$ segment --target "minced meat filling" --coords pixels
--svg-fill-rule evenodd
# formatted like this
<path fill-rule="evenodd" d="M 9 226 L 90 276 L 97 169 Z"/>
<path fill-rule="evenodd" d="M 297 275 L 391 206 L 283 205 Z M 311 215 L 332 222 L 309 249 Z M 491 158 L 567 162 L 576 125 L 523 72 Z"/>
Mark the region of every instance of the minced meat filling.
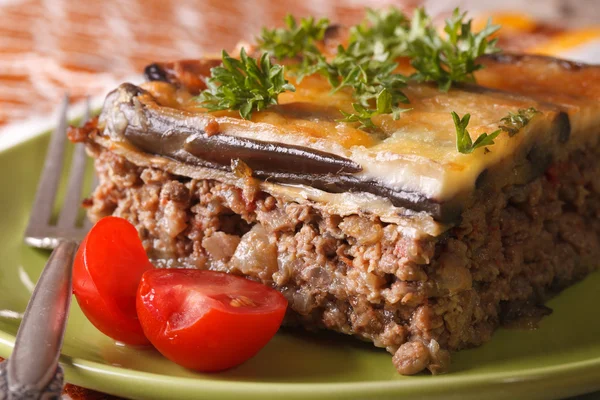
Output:
<path fill-rule="evenodd" d="M 89 203 L 89 215 L 93 221 L 110 214 L 127 218 L 136 226 L 150 256 L 166 265 L 184 265 L 239 274 L 275 287 L 285 295 L 290 305 L 286 323 L 302 325 L 310 329 L 323 328 L 357 336 L 394 353 L 393 363 L 401 374 L 414 374 L 427 368 L 433 373 L 443 372 L 449 366 L 449 351 L 478 345 L 488 340 L 499 323 L 505 304 L 541 302 L 550 294 L 581 278 L 597 267 L 600 256 L 600 183 L 599 148 L 573 154 L 570 160 L 552 166 L 545 175 L 525 185 L 507 187 L 501 193 L 487 194 L 480 192 L 474 205 L 463 213 L 461 224 L 437 239 L 416 240 L 404 234 L 401 226 L 381 222 L 376 216 L 366 214 L 347 216 L 325 214 L 309 205 L 286 202 L 263 192 L 210 180 L 197 180 L 171 175 L 158 169 L 138 167 L 109 151 L 93 147 L 100 184 Z"/>

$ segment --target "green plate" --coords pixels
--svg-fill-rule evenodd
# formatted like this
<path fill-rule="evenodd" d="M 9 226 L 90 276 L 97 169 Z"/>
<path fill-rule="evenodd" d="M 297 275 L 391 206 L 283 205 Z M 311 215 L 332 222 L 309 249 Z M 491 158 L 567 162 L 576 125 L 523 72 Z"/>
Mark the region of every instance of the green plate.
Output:
<path fill-rule="evenodd" d="M 548 304 L 555 312 L 542 320 L 540 329 L 533 331 L 499 330 L 491 342 L 477 349 L 463 351 L 454 355 L 451 373 L 439 376 L 422 375 L 411 377 L 398 376 L 393 367 L 390 354 L 341 335 L 281 332 L 255 357 L 243 365 L 224 373 L 214 374 L 199 374 L 184 369 L 170 362 L 153 350 L 119 346 L 96 330 L 85 318 L 74 301 L 72 307 L 61 359 L 68 381 L 83 386 L 134 399 L 189 399 L 206 398 L 229 399 L 290 399 L 320 398 L 334 399 L 407 398 L 482 399 L 508 398 L 539 399 L 566 397 L 600 390 L 600 320 L 597 307 L 600 302 L 600 274 L 595 274 L 560 294 Z M 0 256 L 0 357 L 10 355 L 20 320 L 19 315 L 24 311 L 33 286 L 49 254 L 23 245 L 22 238 L 48 142 L 48 135 L 40 135 L 0 152 Z"/>

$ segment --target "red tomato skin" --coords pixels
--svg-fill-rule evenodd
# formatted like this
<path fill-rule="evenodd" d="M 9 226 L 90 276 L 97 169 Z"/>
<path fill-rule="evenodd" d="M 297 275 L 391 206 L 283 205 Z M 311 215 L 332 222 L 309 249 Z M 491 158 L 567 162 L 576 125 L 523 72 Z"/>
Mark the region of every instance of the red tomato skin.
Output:
<path fill-rule="evenodd" d="M 275 292 L 278 297 L 279 307 L 264 313 L 236 313 L 212 307 L 199 320 L 184 328 L 172 329 L 168 318 L 176 308 L 172 303 L 178 297 L 167 289 L 154 287 L 153 276 L 163 271 L 156 270 L 144 274 L 138 290 L 137 303 L 137 311 L 145 334 L 156 349 L 168 359 L 186 368 L 203 372 L 218 372 L 237 366 L 255 355 L 267 344 L 279 329 L 286 312 L 287 300 L 278 292 L 265 286 L 265 290 Z M 175 270 L 173 271 L 193 271 L 203 273 L 224 274 L 219 272 L 192 270 Z M 235 277 L 233 278 L 245 280 L 244 278 Z M 255 285 L 261 285 L 255 282 L 250 282 Z"/>
<path fill-rule="evenodd" d="M 80 246 L 74 260 L 73 273 L 73 292 L 81 309 L 91 323 L 99 330 L 113 339 L 129 345 L 150 345 L 149 341 L 144 335 L 135 310 L 135 289 L 131 295 L 132 288 L 136 288 L 143 273 L 147 270 L 153 268 L 146 256 L 136 230 L 130 223 L 123 219 L 115 217 L 107 217 L 100 220 L 90 231 Z M 115 276 L 123 268 L 129 269 L 124 275 L 131 282 L 125 283 L 123 279 L 117 279 L 116 288 L 111 288 L 109 279 L 115 280 Z M 129 257 L 121 258 L 120 246 L 134 246 L 136 257 Z M 107 235 L 112 236 L 120 245 L 115 247 L 110 244 L 111 240 L 105 240 Z M 124 288 L 129 290 L 129 295 L 126 294 Z M 121 290 L 119 297 L 114 294 Z M 96 283 L 101 283 L 100 288 Z"/>

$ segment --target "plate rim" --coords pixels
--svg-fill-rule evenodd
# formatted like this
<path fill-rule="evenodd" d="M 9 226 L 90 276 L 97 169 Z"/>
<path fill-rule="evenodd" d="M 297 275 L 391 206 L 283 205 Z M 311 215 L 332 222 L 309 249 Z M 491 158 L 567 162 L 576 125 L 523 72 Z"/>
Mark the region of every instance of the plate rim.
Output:
<path fill-rule="evenodd" d="M 151 382 L 158 386 L 166 384 L 175 385 L 186 390 L 192 389 L 217 394 L 238 394 L 253 395 L 269 398 L 268 394 L 287 395 L 307 395 L 324 396 L 333 394 L 344 395 L 354 398 L 366 394 L 397 395 L 418 392 L 426 398 L 437 398 L 438 392 L 456 388 L 471 390 L 478 389 L 476 396 L 488 395 L 496 399 L 497 390 L 501 388 L 508 392 L 525 389 L 542 382 L 551 382 L 553 387 L 560 387 L 568 395 L 572 396 L 600 390 L 600 356 L 584 360 L 533 368 L 514 369 L 510 371 L 474 373 L 467 375 L 455 375 L 449 374 L 435 376 L 435 391 L 423 391 L 429 376 L 417 377 L 413 380 L 391 380 L 352 382 L 320 382 L 308 383 L 286 382 L 258 382 L 234 380 L 220 380 L 172 376 L 124 368 L 61 354 L 60 362 L 69 378 L 76 377 L 70 383 L 117 395 L 124 392 L 112 392 L 94 385 L 86 386 L 82 375 L 90 373 L 107 382 L 123 379 Z M 0 329 L 0 356 L 8 357 L 14 344 L 14 336 Z M 550 398 L 557 393 L 546 393 L 542 398 Z M 471 398 L 463 392 L 460 398 Z M 567 387 L 562 384 L 566 381 L 571 382 Z M 126 394 L 133 394 L 129 390 Z"/>
<path fill-rule="evenodd" d="M 348 382 L 313 382 L 309 383 L 289 382 L 263 382 L 236 380 L 218 380 L 207 378 L 180 377 L 124 368 L 61 354 L 59 361 L 65 370 L 68 382 L 77 385 L 119 396 L 137 396 L 145 390 L 131 390 L 131 384 L 125 391 L 115 391 L 110 387 L 100 387 L 95 381 L 99 379 L 108 384 L 121 380 L 150 382 L 155 383 L 147 387 L 158 387 L 162 385 L 177 385 L 187 392 L 192 390 L 197 394 L 227 396 L 243 394 L 249 398 L 278 398 L 285 395 L 289 399 L 303 398 L 310 394 L 312 398 L 324 396 L 341 395 L 348 399 L 361 398 L 365 395 L 399 396 L 417 393 L 424 399 L 437 399 L 441 395 L 448 399 L 447 391 L 456 388 L 469 391 L 459 393 L 459 399 L 481 398 L 484 394 L 488 399 L 503 398 L 508 394 L 521 390 L 530 390 L 538 384 L 543 382 L 545 386 L 563 390 L 560 394 L 556 391 L 529 398 L 554 398 L 558 395 L 575 396 L 600 390 L 600 355 L 587 359 L 540 367 L 515 369 L 498 372 L 471 372 L 467 375 L 439 375 L 435 377 L 435 385 L 426 385 L 429 376 L 417 377 L 413 379 Z M 5 140 L 7 132 L 0 132 L 0 156 L 51 132 L 55 125 L 49 117 L 44 129 L 29 132 L 16 140 Z M 6 358 L 11 354 L 16 336 L 0 329 L 0 356 Z M 69 120 L 75 120 L 83 114 L 83 107 L 77 107 L 70 116 Z M 471 392 L 478 388 L 476 393 Z"/>

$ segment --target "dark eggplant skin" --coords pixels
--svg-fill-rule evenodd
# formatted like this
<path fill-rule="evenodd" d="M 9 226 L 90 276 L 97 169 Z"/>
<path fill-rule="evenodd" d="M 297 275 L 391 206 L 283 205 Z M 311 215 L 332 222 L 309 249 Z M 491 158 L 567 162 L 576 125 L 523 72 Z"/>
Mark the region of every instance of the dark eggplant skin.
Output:
<path fill-rule="evenodd" d="M 252 139 L 227 135 L 213 132 L 209 134 L 190 118 L 180 118 L 160 112 L 162 108 L 154 102 L 142 101 L 140 95 L 144 94 L 147 99 L 152 97 L 149 93 L 140 88 L 130 84 L 124 84 L 118 89 L 126 95 L 108 95 L 118 102 L 123 99 L 131 100 L 119 103 L 118 108 L 125 116 L 128 123 L 122 134 L 131 144 L 146 152 L 167 156 L 179 160 L 213 168 L 228 169 L 234 159 L 241 159 L 253 170 L 269 173 L 309 174 L 315 175 L 356 173 L 362 171 L 361 166 L 352 160 L 333 154 L 300 146 Z"/>
<path fill-rule="evenodd" d="M 564 112 L 560 112 L 555 119 L 554 124 L 558 133 L 558 141 L 563 144 L 569 141 L 571 134 L 571 125 L 570 120 L 568 114 Z"/>
<path fill-rule="evenodd" d="M 205 133 L 196 133 L 188 137 L 183 147 L 189 153 L 203 160 L 226 166 L 230 165 L 232 159 L 242 159 L 252 170 L 270 172 L 274 173 L 279 172 L 297 174 L 307 174 L 316 175 L 352 173 L 360 172 L 362 168 L 357 163 L 339 156 L 298 146 L 256 140 L 225 135 L 213 135 L 209 136 Z"/>
<path fill-rule="evenodd" d="M 183 60 L 172 62 L 152 63 L 145 67 L 144 72 L 144 76 L 147 81 L 158 81 L 167 82 L 179 87 L 183 87 L 192 94 L 196 95 L 206 89 L 206 83 L 210 75 L 210 69 L 221 64 L 221 60 L 217 59 L 204 59 L 202 60 Z"/>
<path fill-rule="evenodd" d="M 144 72 L 144 76 L 147 81 L 158 81 L 169 82 L 170 78 L 165 70 L 161 65 L 157 63 L 153 63 L 145 67 Z"/>
<path fill-rule="evenodd" d="M 460 217 L 461 207 L 451 202 L 441 203 L 414 192 L 393 190 L 374 181 L 367 181 L 354 175 L 363 169 L 353 161 L 337 155 L 300 146 L 249 139 L 217 133 L 207 134 L 200 120 L 195 121 L 193 117 L 179 117 L 172 113 L 164 112 L 148 92 L 132 84 L 123 84 L 107 96 L 101 120 L 108 129 L 112 139 L 123 141 L 146 153 L 162 156 L 195 166 L 231 171 L 231 161 L 237 159 L 241 160 L 252 169 L 254 177 L 271 182 L 307 185 L 330 193 L 359 192 L 370 193 L 389 199 L 394 206 L 406 208 L 410 212 L 425 212 L 440 222 L 454 222 Z M 125 117 L 126 125 L 117 122 L 117 114 Z"/>

